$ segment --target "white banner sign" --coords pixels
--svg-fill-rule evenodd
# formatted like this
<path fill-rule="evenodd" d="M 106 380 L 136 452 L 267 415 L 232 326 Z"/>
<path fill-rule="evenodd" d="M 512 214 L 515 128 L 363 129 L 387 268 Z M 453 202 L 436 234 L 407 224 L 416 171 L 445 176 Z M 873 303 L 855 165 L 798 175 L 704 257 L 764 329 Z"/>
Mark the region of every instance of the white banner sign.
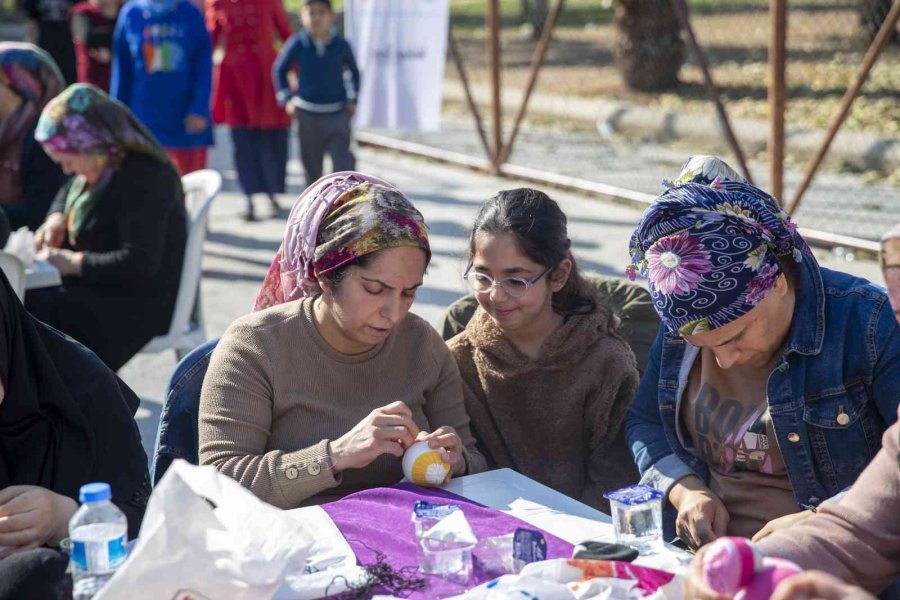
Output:
<path fill-rule="evenodd" d="M 440 126 L 443 81 L 449 22 L 450 0 L 347 0 L 344 5 L 345 15 L 345 33 L 354 51 L 361 75 L 361 86 L 355 123 L 360 128 L 368 127 L 425 131 L 437 131 Z"/>

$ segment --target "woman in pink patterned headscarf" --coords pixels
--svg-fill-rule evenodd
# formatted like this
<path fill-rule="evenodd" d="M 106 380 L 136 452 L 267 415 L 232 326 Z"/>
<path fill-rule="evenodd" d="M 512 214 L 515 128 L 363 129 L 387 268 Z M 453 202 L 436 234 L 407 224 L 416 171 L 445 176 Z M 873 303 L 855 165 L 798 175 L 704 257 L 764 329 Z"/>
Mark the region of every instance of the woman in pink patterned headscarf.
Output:
<path fill-rule="evenodd" d="M 396 192 L 394 186 L 376 177 L 355 172 L 338 172 L 322 178 L 305 190 L 295 204 L 289 216 L 282 245 L 271 265 L 255 303 L 254 310 L 260 310 L 280 303 L 297 299 L 321 291 L 316 281 L 314 265 L 320 229 L 339 198 L 350 192 L 356 192 L 357 197 L 363 191 L 362 184 L 374 184 Z M 430 257 L 430 251 L 421 216 L 410 203 L 409 207 L 418 215 L 422 227 L 409 229 L 410 238 L 421 244 Z M 323 240 L 323 245 L 319 252 L 320 256 L 325 253 L 327 241 Z M 340 204 L 346 204 L 349 195 Z"/>
<path fill-rule="evenodd" d="M 251 314 L 233 323 L 214 351 L 202 388 L 199 419 L 199 460 L 238 480 L 265 501 L 283 508 L 332 500 L 366 488 L 393 485 L 402 477 L 401 456 L 413 442 L 426 440 L 437 455 L 428 469 L 437 484 L 449 477 L 483 470 L 486 465 L 471 436 L 457 364 L 437 332 L 426 322 L 409 312 L 431 256 L 424 218 L 397 188 L 377 178 L 353 172 L 340 172 L 319 180 L 300 197 L 291 212 L 282 246 L 273 261 Z"/>

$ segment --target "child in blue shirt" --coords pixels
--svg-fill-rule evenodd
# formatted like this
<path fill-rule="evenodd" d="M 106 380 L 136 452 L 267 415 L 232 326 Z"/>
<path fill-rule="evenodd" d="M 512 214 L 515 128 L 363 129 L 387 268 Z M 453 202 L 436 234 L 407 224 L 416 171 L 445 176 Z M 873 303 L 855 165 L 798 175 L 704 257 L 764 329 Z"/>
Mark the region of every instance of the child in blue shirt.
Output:
<path fill-rule="evenodd" d="M 213 144 L 210 109 L 212 70 L 212 51 L 211 42 L 201 11 L 189 0 L 131 0 L 123 8 L 118 19 L 114 35 L 110 95 L 127 105 L 138 119 L 155 135 L 182 174 L 205 168 L 207 160 L 207 148 Z"/>
<path fill-rule="evenodd" d="M 330 0 L 304 0 L 301 12 L 301 19 L 304 29 L 290 38 L 282 49 L 273 66 L 273 76 L 278 100 L 290 117 L 297 114 L 301 160 L 308 186 L 322 177 L 324 155 L 327 151 L 331 157 L 334 171 L 355 170 L 355 158 L 350 148 L 351 136 L 351 120 L 355 112 L 355 103 L 360 81 L 358 68 L 350 45 L 333 27 L 335 17 Z M 287 75 L 293 68 L 299 71 L 298 87 L 295 94 L 289 89 Z"/>

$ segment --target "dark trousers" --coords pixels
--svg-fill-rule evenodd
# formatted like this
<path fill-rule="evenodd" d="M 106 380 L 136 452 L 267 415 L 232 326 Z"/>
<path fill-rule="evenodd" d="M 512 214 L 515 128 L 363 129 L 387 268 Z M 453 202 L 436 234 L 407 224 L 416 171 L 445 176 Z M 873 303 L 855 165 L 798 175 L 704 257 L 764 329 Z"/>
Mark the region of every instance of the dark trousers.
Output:
<path fill-rule="evenodd" d="M 307 185 L 311 185 L 322 176 L 324 155 L 328 153 L 331 157 L 334 172 L 355 170 L 355 158 L 350 149 L 351 135 L 350 117 L 344 110 L 324 114 L 298 110 L 298 117 L 300 152 Z"/>
<path fill-rule="evenodd" d="M 117 371 L 144 347 L 154 336 L 166 334 L 174 309 L 174 290 L 151 296 L 146 293 L 146 288 L 101 286 L 85 285 L 74 278 L 66 278 L 61 286 L 28 290 L 25 299 L 26 309 L 37 319 L 69 335 L 94 352 L 112 371 Z"/>
<path fill-rule="evenodd" d="M 240 185 L 244 194 L 248 196 L 259 193 L 263 193 L 271 196 L 285 193 L 285 185 L 288 150 L 288 128 L 266 129 L 234 128 L 230 129 L 233 146 L 234 160 Z"/>

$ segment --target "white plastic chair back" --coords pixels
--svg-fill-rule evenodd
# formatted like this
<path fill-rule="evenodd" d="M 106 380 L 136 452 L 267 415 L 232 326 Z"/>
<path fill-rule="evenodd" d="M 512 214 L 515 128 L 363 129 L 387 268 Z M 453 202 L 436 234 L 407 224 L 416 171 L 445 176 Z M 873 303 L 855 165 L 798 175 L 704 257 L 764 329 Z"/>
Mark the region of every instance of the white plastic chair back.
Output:
<path fill-rule="evenodd" d="M 24 296 L 26 285 L 26 276 L 24 263 L 15 255 L 4 251 L 0 251 L 0 267 L 6 276 L 20 301 L 24 301 Z"/>
<path fill-rule="evenodd" d="M 206 169 L 190 173 L 182 177 L 185 194 L 185 205 L 188 217 L 188 234 L 176 303 L 168 335 L 155 337 L 141 352 L 159 352 L 169 349 L 174 349 L 179 359 L 189 351 L 206 341 L 205 326 L 199 302 L 200 283 L 202 276 L 202 266 L 203 246 L 206 236 L 209 211 L 213 201 L 221 189 L 222 177 L 216 170 Z"/>

